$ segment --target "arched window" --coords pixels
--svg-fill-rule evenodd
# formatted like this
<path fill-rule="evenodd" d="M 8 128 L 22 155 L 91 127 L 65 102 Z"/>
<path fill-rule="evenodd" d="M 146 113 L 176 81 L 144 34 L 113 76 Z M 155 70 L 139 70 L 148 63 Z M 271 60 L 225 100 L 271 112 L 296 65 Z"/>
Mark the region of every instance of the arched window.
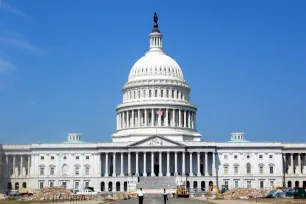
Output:
<path fill-rule="evenodd" d="M 146 97 L 146 90 L 143 90 L 143 95 L 145 99 Z"/>
<path fill-rule="evenodd" d="M 136 92 L 134 90 L 133 95 L 134 100 L 136 97 Z"/>
<path fill-rule="evenodd" d="M 161 97 L 163 97 L 163 90 L 161 90 Z"/>
<path fill-rule="evenodd" d="M 166 97 L 169 98 L 169 90 L 166 90 Z"/>
<path fill-rule="evenodd" d="M 62 167 L 62 175 L 67 175 L 68 169 L 68 167 L 65 163 Z"/>
<path fill-rule="evenodd" d="M 157 93 L 158 93 L 156 89 L 155 91 L 155 97 L 157 97 Z"/>
<path fill-rule="evenodd" d="M 91 166 L 87 165 L 85 167 L 85 174 L 87 177 L 90 173 L 90 167 Z"/>
<path fill-rule="evenodd" d="M 174 98 L 174 90 L 172 90 L 171 98 Z"/>
<path fill-rule="evenodd" d="M 247 174 L 251 174 L 251 164 L 249 162 L 246 166 Z"/>
<path fill-rule="evenodd" d="M 153 91 L 149 90 L 149 98 L 153 97 L 152 96 L 152 92 Z"/>

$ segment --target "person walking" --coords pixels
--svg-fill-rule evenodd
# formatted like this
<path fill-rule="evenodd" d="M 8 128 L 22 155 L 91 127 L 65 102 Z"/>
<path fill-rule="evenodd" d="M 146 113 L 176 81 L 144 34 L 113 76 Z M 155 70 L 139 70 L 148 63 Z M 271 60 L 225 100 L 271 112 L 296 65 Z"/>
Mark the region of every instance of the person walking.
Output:
<path fill-rule="evenodd" d="M 166 203 L 168 199 L 168 192 L 167 194 L 166 189 L 164 189 L 163 196 L 164 200 L 164 204 L 166 204 Z"/>
<path fill-rule="evenodd" d="M 143 204 L 143 200 L 145 193 L 141 187 L 140 190 L 138 192 L 137 197 L 138 195 L 139 204 Z"/>

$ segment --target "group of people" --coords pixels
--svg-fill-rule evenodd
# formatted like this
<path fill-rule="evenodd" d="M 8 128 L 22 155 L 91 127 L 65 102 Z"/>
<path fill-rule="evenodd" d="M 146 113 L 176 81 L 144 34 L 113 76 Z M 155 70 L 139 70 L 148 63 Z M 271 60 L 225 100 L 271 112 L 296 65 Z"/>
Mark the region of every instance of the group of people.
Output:
<path fill-rule="evenodd" d="M 145 193 L 141 187 L 140 190 L 138 192 L 137 197 L 138 195 L 139 204 L 143 204 L 143 200 L 144 200 Z M 168 193 L 165 188 L 162 194 L 164 202 L 164 204 L 166 204 L 168 199 Z"/>

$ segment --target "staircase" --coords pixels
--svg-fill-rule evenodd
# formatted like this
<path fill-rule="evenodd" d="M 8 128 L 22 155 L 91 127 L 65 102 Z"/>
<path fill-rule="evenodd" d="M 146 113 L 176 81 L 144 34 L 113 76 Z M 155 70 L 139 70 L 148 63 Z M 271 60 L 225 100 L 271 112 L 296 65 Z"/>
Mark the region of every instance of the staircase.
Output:
<path fill-rule="evenodd" d="M 173 177 L 139 177 L 139 183 L 137 184 L 137 188 L 150 189 L 175 189 L 176 187 L 176 178 L 172 176 Z"/>

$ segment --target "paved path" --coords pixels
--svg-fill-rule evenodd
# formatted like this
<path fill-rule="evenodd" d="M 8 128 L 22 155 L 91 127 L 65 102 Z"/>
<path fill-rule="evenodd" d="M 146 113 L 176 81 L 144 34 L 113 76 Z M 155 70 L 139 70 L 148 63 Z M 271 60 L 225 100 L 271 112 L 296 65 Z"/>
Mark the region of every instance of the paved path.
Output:
<path fill-rule="evenodd" d="M 169 201 L 168 199 L 167 204 L 204 204 L 207 203 L 202 201 L 196 200 L 194 200 L 186 198 L 177 198 L 179 199 L 173 198 L 169 198 Z M 162 198 L 160 197 L 145 197 L 144 200 L 143 204 L 164 204 L 164 202 Z M 125 200 L 116 202 L 112 202 L 112 204 L 138 204 L 138 200 L 136 199 L 132 199 L 128 200 Z"/>

